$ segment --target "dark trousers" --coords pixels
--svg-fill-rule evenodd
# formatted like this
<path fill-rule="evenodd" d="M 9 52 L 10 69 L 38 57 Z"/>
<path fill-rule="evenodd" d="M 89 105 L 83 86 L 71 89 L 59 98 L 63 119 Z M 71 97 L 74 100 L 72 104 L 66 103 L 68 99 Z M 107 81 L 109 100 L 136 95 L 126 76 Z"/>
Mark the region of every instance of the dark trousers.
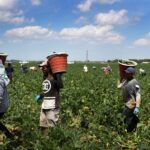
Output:
<path fill-rule="evenodd" d="M 5 125 L 0 122 L 0 130 L 5 134 L 7 138 L 12 138 L 13 136 L 10 132 Z M 0 119 L 3 118 L 4 113 L 0 113 Z"/>
<path fill-rule="evenodd" d="M 123 111 L 123 115 L 125 116 L 124 121 L 124 123 L 127 127 L 127 132 L 131 132 L 136 130 L 137 126 L 138 121 L 139 123 L 139 118 L 133 113 L 134 109 L 135 108 L 131 109 L 127 108 L 129 107 L 125 107 Z"/>

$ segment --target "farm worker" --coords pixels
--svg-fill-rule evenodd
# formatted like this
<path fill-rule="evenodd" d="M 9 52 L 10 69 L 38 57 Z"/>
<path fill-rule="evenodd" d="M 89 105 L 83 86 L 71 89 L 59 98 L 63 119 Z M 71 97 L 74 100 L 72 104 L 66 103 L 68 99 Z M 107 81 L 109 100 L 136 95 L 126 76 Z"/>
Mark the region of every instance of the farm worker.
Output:
<path fill-rule="evenodd" d="M 43 73 L 43 80 L 45 80 L 47 78 L 48 74 L 48 72 L 44 70 L 47 70 L 44 68 L 47 68 L 47 61 L 49 60 L 46 60 L 44 61 L 40 64 L 38 65 L 42 71 Z"/>
<path fill-rule="evenodd" d="M 5 69 L 2 63 L 0 63 L 0 118 L 1 120 L 6 112 L 7 112 L 9 105 L 8 95 L 7 90 L 7 85 L 8 85 L 10 81 L 6 74 Z M 8 130 L 6 126 L 0 122 L 0 130 L 4 133 L 6 137 L 12 139 L 14 137 L 12 133 Z"/>
<path fill-rule="evenodd" d="M 109 75 L 109 71 L 106 67 L 103 71 L 106 76 Z"/>
<path fill-rule="evenodd" d="M 85 65 L 84 64 L 83 70 L 84 72 L 88 72 L 88 67 Z"/>
<path fill-rule="evenodd" d="M 144 69 L 140 68 L 139 71 L 139 72 L 141 76 L 145 76 L 146 75 L 146 71 Z"/>
<path fill-rule="evenodd" d="M 51 68 L 48 63 L 44 62 L 42 67 L 43 75 L 44 73 L 46 78 L 45 78 L 42 84 L 43 88 L 43 89 L 42 93 L 36 96 L 35 99 L 37 102 L 41 100 L 42 99 L 41 111 L 40 116 L 40 126 L 42 131 L 44 135 L 47 135 L 48 133 L 48 128 L 50 127 L 54 127 L 56 124 L 59 118 L 60 104 L 60 98 L 59 96 L 60 88 L 63 88 L 63 85 L 61 77 L 62 73 L 53 74 Z"/>
<path fill-rule="evenodd" d="M 5 68 L 6 72 L 7 75 L 10 80 L 11 81 L 12 81 L 12 77 L 13 75 L 14 69 L 11 63 L 8 63 L 7 67 Z"/>
<path fill-rule="evenodd" d="M 112 72 L 112 68 L 109 66 L 108 65 L 106 69 L 110 72 Z"/>
<path fill-rule="evenodd" d="M 134 80 L 135 69 L 133 67 L 129 67 L 125 70 L 126 74 L 126 79 L 121 83 L 120 84 L 118 80 L 118 88 L 122 88 L 123 100 L 125 104 L 125 107 L 123 111 L 123 115 L 125 116 L 124 121 L 125 125 L 127 125 L 127 132 L 131 132 L 136 130 L 137 124 L 139 121 L 138 115 L 140 111 L 141 96 L 140 91 L 140 87 L 138 82 L 135 78 Z"/>
<path fill-rule="evenodd" d="M 96 66 L 93 66 L 92 69 L 95 70 L 96 70 Z"/>
<path fill-rule="evenodd" d="M 21 69 L 22 73 L 27 73 L 28 71 L 28 69 L 26 65 L 25 64 L 21 64 Z"/>

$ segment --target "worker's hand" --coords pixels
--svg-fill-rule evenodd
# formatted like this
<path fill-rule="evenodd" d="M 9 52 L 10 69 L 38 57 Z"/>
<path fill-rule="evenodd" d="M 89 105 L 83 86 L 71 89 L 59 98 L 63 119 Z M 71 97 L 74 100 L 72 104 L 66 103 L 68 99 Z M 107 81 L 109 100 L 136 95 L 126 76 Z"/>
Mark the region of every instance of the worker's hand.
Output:
<path fill-rule="evenodd" d="M 38 94 L 35 98 L 35 101 L 38 102 L 41 100 L 41 96 L 39 95 Z"/>
<path fill-rule="evenodd" d="M 132 112 L 136 115 L 138 115 L 140 111 L 139 107 L 135 107 L 134 111 Z"/>

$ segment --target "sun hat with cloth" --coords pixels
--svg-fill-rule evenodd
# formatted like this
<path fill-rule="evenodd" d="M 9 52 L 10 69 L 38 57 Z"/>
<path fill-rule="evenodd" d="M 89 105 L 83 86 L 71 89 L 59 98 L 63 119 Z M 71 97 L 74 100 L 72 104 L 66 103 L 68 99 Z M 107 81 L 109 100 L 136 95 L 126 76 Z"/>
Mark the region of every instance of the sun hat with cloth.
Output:
<path fill-rule="evenodd" d="M 6 86 L 8 85 L 10 81 L 5 71 L 5 68 L 1 60 L 0 61 L 0 79 L 3 80 Z"/>
<path fill-rule="evenodd" d="M 39 67 L 47 66 L 48 62 L 48 60 L 43 61 L 40 65 L 39 63 Z"/>

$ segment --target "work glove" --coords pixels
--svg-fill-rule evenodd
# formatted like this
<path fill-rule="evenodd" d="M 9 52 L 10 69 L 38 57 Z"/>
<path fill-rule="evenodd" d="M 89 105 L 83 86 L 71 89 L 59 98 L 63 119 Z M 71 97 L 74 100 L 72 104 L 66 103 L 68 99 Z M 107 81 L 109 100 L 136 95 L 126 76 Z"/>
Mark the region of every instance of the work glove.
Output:
<path fill-rule="evenodd" d="M 136 115 L 138 115 L 140 111 L 139 107 L 135 107 L 134 111 L 132 112 Z"/>
<path fill-rule="evenodd" d="M 40 95 L 36 95 L 35 97 L 35 101 L 38 102 L 41 100 L 41 96 Z"/>

